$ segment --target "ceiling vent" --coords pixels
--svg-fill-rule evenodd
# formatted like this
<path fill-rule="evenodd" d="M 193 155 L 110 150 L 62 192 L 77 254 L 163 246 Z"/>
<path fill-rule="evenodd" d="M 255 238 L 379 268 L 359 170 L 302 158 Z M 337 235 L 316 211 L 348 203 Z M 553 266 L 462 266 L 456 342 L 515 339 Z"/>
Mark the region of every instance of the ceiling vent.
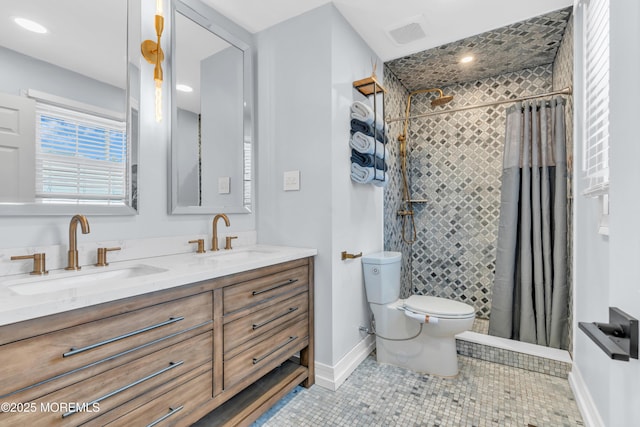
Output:
<path fill-rule="evenodd" d="M 401 25 L 387 31 L 390 38 L 398 45 L 403 45 L 425 38 L 426 34 L 423 28 L 424 26 L 424 19 L 422 15 L 418 16 L 406 21 Z"/>

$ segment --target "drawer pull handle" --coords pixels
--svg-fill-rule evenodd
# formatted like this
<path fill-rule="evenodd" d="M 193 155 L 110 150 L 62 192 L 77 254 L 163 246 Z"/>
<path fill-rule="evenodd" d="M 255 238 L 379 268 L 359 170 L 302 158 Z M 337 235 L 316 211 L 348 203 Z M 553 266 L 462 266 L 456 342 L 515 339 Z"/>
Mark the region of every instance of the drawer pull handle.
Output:
<path fill-rule="evenodd" d="M 180 406 L 176 408 L 175 409 L 170 407 L 169 409 L 170 411 L 166 414 L 158 419 L 147 425 L 147 427 L 153 427 L 160 423 L 171 416 L 178 412 L 184 408 L 184 406 Z"/>
<path fill-rule="evenodd" d="M 298 307 L 290 307 L 287 311 L 270 319 L 257 324 L 252 324 L 252 329 L 255 330 L 260 328 L 276 320 L 288 315 L 289 314 L 298 310 Z"/>
<path fill-rule="evenodd" d="M 87 346 L 78 349 L 72 348 L 67 352 L 63 354 L 63 357 L 68 357 L 105 345 L 149 331 L 158 328 L 175 323 L 186 319 L 181 316 L 179 317 L 173 317 L 166 321 L 153 325 L 134 331 L 115 337 Z"/>
<path fill-rule="evenodd" d="M 184 361 L 179 361 L 177 362 L 170 362 L 169 366 L 162 369 L 124 386 L 98 398 L 83 405 L 85 409 L 88 407 L 91 408 L 95 404 L 101 402 L 122 392 L 127 390 L 164 373 L 184 364 Z M 70 411 L 63 414 L 61 418 L 65 418 L 78 412 L 83 408 L 75 408 Z"/>
<path fill-rule="evenodd" d="M 254 365 L 260 362 L 287 345 L 294 341 L 299 337 L 296 336 L 291 336 L 287 341 L 280 345 L 275 348 L 269 352 L 263 355 L 258 358 L 253 358 L 253 363 Z"/>
<path fill-rule="evenodd" d="M 279 284 L 266 289 L 261 290 L 257 291 L 253 291 L 252 294 L 254 296 L 274 290 L 279 288 L 285 286 L 289 285 L 298 281 L 298 279 L 289 279 L 288 281 Z"/>

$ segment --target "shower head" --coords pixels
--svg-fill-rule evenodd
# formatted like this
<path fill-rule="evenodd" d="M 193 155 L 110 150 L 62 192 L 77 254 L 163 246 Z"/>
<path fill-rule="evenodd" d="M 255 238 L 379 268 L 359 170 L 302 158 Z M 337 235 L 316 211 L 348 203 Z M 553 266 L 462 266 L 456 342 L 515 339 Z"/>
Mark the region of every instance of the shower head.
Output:
<path fill-rule="evenodd" d="M 410 114 L 411 104 L 411 100 L 414 95 L 422 94 L 432 92 L 438 92 L 438 97 L 431 101 L 431 106 L 434 107 L 438 106 L 443 105 L 453 100 L 453 96 L 449 95 L 445 96 L 442 90 L 438 88 L 430 88 L 428 89 L 422 89 L 410 92 L 407 98 L 407 103 L 405 111 L 405 116 L 403 132 L 398 138 L 398 140 L 401 144 L 401 148 L 406 146 L 407 141 L 408 137 L 408 127 Z"/>
<path fill-rule="evenodd" d="M 431 101 L 431 106 L 434 107 L 443 105 L 453 100 L 453 96 L 449 95 L 445 96 L 441 92 L 439 97 L 436 98 Z"/>

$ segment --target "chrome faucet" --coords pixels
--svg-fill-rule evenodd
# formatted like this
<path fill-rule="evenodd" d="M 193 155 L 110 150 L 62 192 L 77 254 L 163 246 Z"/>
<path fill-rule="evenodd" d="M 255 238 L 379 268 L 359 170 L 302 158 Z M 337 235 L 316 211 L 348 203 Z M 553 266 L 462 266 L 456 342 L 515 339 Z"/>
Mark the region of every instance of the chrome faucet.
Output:
<path fill-rule="evenodd" d="M 81 268 L 78 264 L 77 235 L 77 224 L 80 223 L 83 234 L 88 234 L 90 231 L 90 229 L 88 221 L 84 215 L 76 215 L 71 218 L 69 229 L 69 240 L 68 261 L 68 265 L 64 270 L 80 270 Z"/>
<path fill-rule="evenodd" d="M 218 238 L 217 227 L 217 223 L 220 218 L 224 219 L 226 226 L 229 227 L 230 223 L 229 219 L 226 214 L 218 214 L 214 217 L 213 222 L 213 233 L 211 249 L 213 251 L 218 251 L 219 249 Z"/>

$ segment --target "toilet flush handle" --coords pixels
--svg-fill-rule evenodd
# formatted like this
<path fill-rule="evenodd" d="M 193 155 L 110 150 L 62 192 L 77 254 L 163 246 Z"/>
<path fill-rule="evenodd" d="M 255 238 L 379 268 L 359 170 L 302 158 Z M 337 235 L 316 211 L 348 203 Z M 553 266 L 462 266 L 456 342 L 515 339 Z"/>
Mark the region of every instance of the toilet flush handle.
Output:
<path fill-rule="evenodd" d="M 433 316 L 417 313 L 415 313 L 409 310 L 405 309 L 404 312 L 406 316 L 412 319 L 416 320 L 421 323 L 439 324 L 439 318 Z"/>

